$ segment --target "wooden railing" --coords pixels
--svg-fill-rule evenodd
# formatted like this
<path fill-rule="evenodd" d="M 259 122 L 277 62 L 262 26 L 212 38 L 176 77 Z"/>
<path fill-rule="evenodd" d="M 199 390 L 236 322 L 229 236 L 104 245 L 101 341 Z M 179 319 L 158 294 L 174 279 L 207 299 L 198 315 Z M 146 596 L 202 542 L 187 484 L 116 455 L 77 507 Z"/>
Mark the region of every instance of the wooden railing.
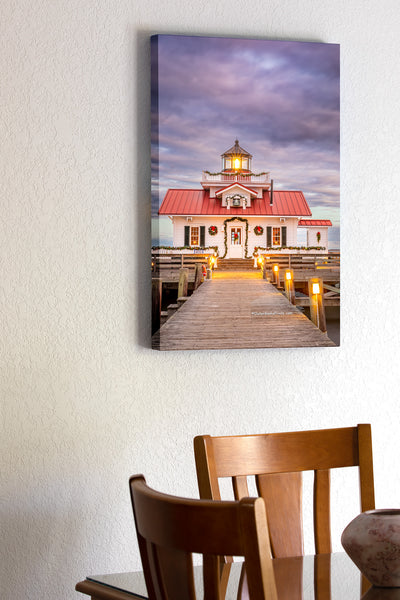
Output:
<path fill-rule="evenodd" d="M 272 270 L 274 265 L 278 265 L 281 273 L 286 269 L 292 269 L 294 272 L 294 279 L 303 281 L 312 276 L 317 275 L 324 278 L 324 280 L 335 281 L 340 279 L 340 252 L 330 252 L 326 254 L 269 254 L 261 255 L 267 267 L 267 271 Z"/>
<path fill-rule="evenodd" d="M 326 254 L 269 254 L 261 255 L 265 261 L 267 267 L 267 271 L 272 271 L 273 265 L 277 264 L 281 273 L 286 269 L 293 269 L 294 273 L 294 279 L 298 281 L 305 281 L 308 277 L 317 276 L 321 277 L 326 281 L 339 281 L 340 277 L 340 252 L 330 252 Z M 160 278 L 164 281 L 177 281 L 179 278 L 179 272 L 181 268 L 189 268 L 189 281 L 193 281 L 195 268 L 197 264 L 201 264 L 208 265 L 209 258 L 213 255 L 213 251 L 195 254 L 173 253 L 164 254 L 157 252 L 152 252 L 152 274 L 153 278 Z"/>
<path fill-rule="evenodd" d="M 189 268 L 189 281 L 193 281 L 196 265 L 201 264 L 208 265 L 209 257 L 213 255 L 213 251 L 207 253 L 185 254 L 166 254 L 152 253 L 152 274 L 153 278 L 160 278 L 164 281 L 177 281 L 179 278 L 179 272 L 181 268 Z"/>
<path fill-rule="evenodd" d="M 237 181 L 243 183 L 261 183 L 270 184 L 270 173 L 254 174 L 246 176 L 234 173 L 226 174 L 220 173 L 214 174 L 210 174 L 203 171 L 202 178 L 202 182 L 232 182 Z"/>

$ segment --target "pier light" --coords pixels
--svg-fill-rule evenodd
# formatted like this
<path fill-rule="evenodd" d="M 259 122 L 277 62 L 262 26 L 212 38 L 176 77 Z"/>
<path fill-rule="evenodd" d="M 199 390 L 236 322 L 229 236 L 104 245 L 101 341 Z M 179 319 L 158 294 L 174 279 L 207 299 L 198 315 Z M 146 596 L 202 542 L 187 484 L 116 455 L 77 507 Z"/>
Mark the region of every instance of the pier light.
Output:
<path fill-rule="evenodd" d="M 312 286 L 312 293 L 318 295 L 316 294 L 320 294 L 320 287 L 319 283 L 313 283 Z"/>
<path fill-rule="evenodd" d="M 263 257 L 261 256 L 259 256 L 257 260 L 258 264 L 261 265 L 263 264 Z"/>
<path fill-rule="evenodd" d="M 290 271 L 287 271 L 285 275 L 287 281 L 290 281 L 292 278 Z"/>
<path fill-rule="evenodd" d="M 275 265 L 273 266 L 273 270 L 276 274 L 279 270 L 279 266 L 278 265 Z"/>

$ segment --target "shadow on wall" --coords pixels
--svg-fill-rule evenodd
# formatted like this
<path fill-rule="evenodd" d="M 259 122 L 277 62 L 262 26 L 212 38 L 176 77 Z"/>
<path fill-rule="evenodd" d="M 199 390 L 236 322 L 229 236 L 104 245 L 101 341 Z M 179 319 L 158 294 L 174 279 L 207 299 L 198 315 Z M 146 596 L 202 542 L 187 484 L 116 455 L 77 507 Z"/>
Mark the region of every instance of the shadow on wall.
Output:
<path fill-rule="evenodd" d="M 131 131 L 134 127 L 136 134 L 129 151 L 132 165 L 130 176 L 132 180 L 132 188 L 136 184 L 135 202 L 130 242 L 130 254 L 134 257 L 132 278 L 134 291 L 137 295 L 137 314 L 131 314 L 130 319 L 131 329 L 136 328 L 136 339 L 139 344 L 147 348 L 151 348 L 151 192 L 150 185 L 151 173 L 150 162 L 151 152 L 150 141 L 151 137 L 149 111 L 150 101 L 150 39 L 151 31 L 140 31 L 134 30 L 135 40 L 135 72 L 130 74 L 132 78 L 132 94 L 136 93 L 136 97 L 133 102 L 134 114 L 130 115 L 132 122 L 128 122 L 127 126 Z"/>

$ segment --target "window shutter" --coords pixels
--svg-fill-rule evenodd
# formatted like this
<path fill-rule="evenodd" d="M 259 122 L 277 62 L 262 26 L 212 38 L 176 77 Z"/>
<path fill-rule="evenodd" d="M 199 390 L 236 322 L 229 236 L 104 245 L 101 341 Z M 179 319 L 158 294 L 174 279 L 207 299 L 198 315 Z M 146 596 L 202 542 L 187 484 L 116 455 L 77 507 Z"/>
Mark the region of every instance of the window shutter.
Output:
<path fill-rule="evenodd" d="M 205 226 L 200 226 L 200 246 L 205 246 Z"/>
<path fill-rule="evenodd" d="M 189 246 L 190 244 L 190 228 L 189 226 L 185 226 L 184 229 L 184 244 L 185 246 Z"/>
<path fill-rule="evenodd" d="M 286 247 L 287 243 L 287 227 L 285 226 L 281 227 L 282 247 Z"/>
<path fill-rule="evenodd" d="M 269 225 L 266 229 L 267 240 L 266 243 L 267 247 L 271 247 L 272 243 L 272 229 Z"/>

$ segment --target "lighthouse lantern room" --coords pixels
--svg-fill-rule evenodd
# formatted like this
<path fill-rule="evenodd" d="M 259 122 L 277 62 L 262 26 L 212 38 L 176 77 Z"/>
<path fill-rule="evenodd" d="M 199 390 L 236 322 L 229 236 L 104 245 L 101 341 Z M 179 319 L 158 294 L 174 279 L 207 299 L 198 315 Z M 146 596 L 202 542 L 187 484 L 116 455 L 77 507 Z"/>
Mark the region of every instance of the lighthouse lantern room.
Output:
<path fill-rule="evenodd" d="M 226 173 L 242 171 L 251 172 L 251 163 L 252 155 L 242 148 L 241 148 L 237 139 L 236 138 L 234 146 L 225 152 L 221 155 L 222 161 L 222 171 Z"/>

